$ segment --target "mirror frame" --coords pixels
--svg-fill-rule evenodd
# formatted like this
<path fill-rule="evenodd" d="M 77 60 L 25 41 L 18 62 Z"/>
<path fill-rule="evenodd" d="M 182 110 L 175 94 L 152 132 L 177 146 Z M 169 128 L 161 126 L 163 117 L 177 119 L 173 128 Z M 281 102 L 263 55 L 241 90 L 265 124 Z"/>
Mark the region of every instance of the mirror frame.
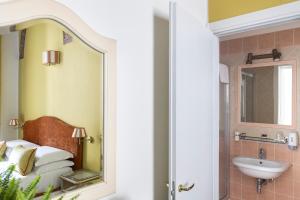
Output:
<path fill-rule="evenodd" d="M 297 61 L 295 60 L 290 60 L 286 61 L 282 61 L 270 62 L 260 63 L 241 65 L 238 67 L 237 80 L 237 94 L 236 99 L 238 107 L 237 110 L 237 121 L 238 125 L 241 125 L 255 127 L 275 128 L 290 129 L 295 129 L 296 127 L 297 115 Z M 292 79 L 293 77 L 292 84 L 292 124 L 290 125 L 268 124 L 266 123 L 248 122 L 241 122 L 241 73 L 242 69 L 248 68 L 252 68 L 265 67 L 276 66 L 281 65 L 291 65 L 292 67 Z"/>
<path fill-rule="evenodd" d="M 117 105 L 116 98 L 117 85 L 116 50 L 116 41 L 112 39 L 102 36 L 93 30 L 76 14 L 70 9 L 54 0 L 11 0 L 9 1 L 0 2 L 0 27 L 13 25 L 32 20 L 41 19 L 48 19 L 56 21 L 66 27 L 85 43 L 89 46 L 98 51 L 104 53 L 104 139 L 103 137 L 104 145 L 104 179 L 102 182 L 74 190 L 63 194 L 66 199 L 73 197 L 78 194 L 80 199 L 100 198 L 115 193 L 116 189 L 116 110 Z"/>

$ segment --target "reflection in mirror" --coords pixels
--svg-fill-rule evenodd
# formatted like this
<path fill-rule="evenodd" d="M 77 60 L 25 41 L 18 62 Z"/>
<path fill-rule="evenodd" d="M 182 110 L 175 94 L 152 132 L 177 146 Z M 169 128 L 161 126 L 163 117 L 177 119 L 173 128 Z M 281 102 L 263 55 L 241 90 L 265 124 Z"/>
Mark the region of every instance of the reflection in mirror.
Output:
<path fill-rule="evenodd" d="M 104 117 L 103 105 L 104 93 L 103 89 L 104 83 L 103 77 L 104 59 L 103 53 L 99 52 L 88 46 L 64 26 L 54 21 L 46 19 L 40 19 L 23 23 L 10 27 L 4 27 L 0 29 L 1 47 L 1 124 L 7 124 L 1 127 L 1 140 L 6 140 L 9 148 L 13 151 L 18 144 L 28 148 L 37 148 L 35 158 L 32 169 L 23 177 L 15 171 L 14 177 L 21 178 L 21 186 L 25 187 L 37 175 L 41 176 L 37 193 L 43 193 L 50 184 L 57 190 L 69 190 L 93 183 L 101 181 L 104 173 L 103 152 L 103 125 Z M 6 160 L 0 162 L 0 170 L 3 171 L 1 163 L 11 160 L 10 154 L 6 154 Z M 11 121 L 10 126 L 7 125 Z"/>
<path fill-rule="evenodd" d="M 293 66 L 288 64 L 284 65 L 280 65 L 257 67 L 241 68 L 240 97 L 241 122 L 286 125 L 292 126 L 293 114 L 293 95 Z"/>

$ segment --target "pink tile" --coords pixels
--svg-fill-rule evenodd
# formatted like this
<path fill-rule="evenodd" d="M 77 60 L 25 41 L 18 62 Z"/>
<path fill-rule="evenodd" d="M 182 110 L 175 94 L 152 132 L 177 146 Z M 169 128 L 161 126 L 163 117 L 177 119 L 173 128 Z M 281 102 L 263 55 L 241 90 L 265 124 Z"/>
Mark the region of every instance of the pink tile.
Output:
<path fill-rule="evenodd" d="M 224 41 L 220 42 L 220 50 L 219 48 L 220 52 L 220 56 L 223 56 L 227 54 L 228 52 L 228 41 Z"/>
<path fill-rule="evenodd" d="M 258 197 L 256 190 L 256 188 L 255 187 L 251 187 L 244 185 L 242 185 L 242 199 L 245 200 L 256 200 Z"/>
<path fill-rule="evenodd" d="M 294 193 L 293 197 L 296 198 L 300 198 L 300 180 L 296 180 L 298 181 L 295 181 L 293 185 L 294 185 Z"/>
<path fill-rule="evenodd" d="M 242 192 L 241 188 L 241 184 L 234 183 L 230 182 L 230 197 L 233 198 L 241 198 L 241 190 Z"/>
<path fill-rule="evenodd" d="M 298 149 L 293 151 L 293 163 L 296 165 L 300 165 L 300 148 L 298 148 Z"/>
<path fill-rule="evenodd" d="M 230 167 L 230 181 L 236 183 L 241 184 L 242 175 L 238 168 L 234 167 Z"/>
<path fill-rule="evenodd" d="M 277 32 L 275 34 L 275 46 L 278 47 L 285 47 L 293 45 L 293 31 L 291 28 L 290 30 L 286 30 Z"/>
<path fill-rule="evenodd" d="M 274 200 L 275 198 L 275 193 L 273 192 L 263 190 L 262 193 L 257 195 L 258 196 L 258 200 Z"/>
<path fill-rule="evenodd" d="M 298 28 L 294 30 L 294 45 L 300 45 L 300 28 Z"/>
<path fill-rule="evenodd" d="M 241 153 L 243 156 L 247 156 L 256 157 L 258 156 L 258 144 L 257 142 L 247 141 L 242 141 L 242 149 Z"/>
<path fill-rule="evenodd" d="M 293 200 L 291 196 L 289 196 L 282 194 L 275 194 L 275 200 Z"/>
<path fill-rule="evenodd" d="M 293 171 L 293 179 L 296 180 L 300 181 L 300 165 L 295 165 L 295 163 L 292 167 Z M 300 199 L 300 196 L 299 197 Z"/>
<path fill-rule="evenodd" d="M 267 191 L 273 193 L 275 193 L 275 182 L 273 181 L 269 182 L 267 182 L 267 184 L 263 186 L 263 191 Z"/>
<path fill-rule="evenodd" d="M 292 162 L 293 158 L 293 153 L 292 151 L 288 149 L 286 145 L 278 144 L 276 145 L 275 146 L 275 160 L 284 161 Z"/>
<path fill-rule="evenodd" d="M 256 179 L 245 175 L 242 175 L 242 186 L 248 186 L 246 187 L 256 188 Z"/>
<path fill-rule="evenodd" d="M 235 156 L 236 158 L 236 155 L 230 155 L 230 167 L 236 167 L 233 163 L 232 161 Z"/>
<path fill-rule="evenodd" d="M 258 43 L 259 49 L 270 49 L 270 50 L 274 48 L 275 46 L 275 37 L 274 33 L 266 33 L 268 34 L 263 34 L 258 36 Z"/>
<path fill-rule="evenodd" d="M 243 52 L 248 53 L 256 51 L 258 48 L 258 36 L 250 36 L 252 37 L 247 37 L 243 39 Z"/>
<path fill-rule="evenodd" d="M 292 183 L 291 179 L 283 178 L 280 177 L 275 180 L 275 194 L 282 194 L 288 196 L 292 196 L 293 194 L 293 181 Z"/>
<path fill-rule="evenodd" d="M 241 198 L 230 197 L 230 200 L 241 200 Z"/>
<path fill-rule="evenodd" d="M 228 53 L 230 54 L 237 53 L 241 53 L 242 51 L 242 39 L 235 39 L 233 40 L 229 40 L 228 43 L 229 41 L 228 46 Z"/>
<path fill-rule="evenodd" d="M 241 153 L 241 141 L 237 142 L 238 141 L 231 141 L 230 144 L 230 154 L 233 155 L 240 155 Z"/>

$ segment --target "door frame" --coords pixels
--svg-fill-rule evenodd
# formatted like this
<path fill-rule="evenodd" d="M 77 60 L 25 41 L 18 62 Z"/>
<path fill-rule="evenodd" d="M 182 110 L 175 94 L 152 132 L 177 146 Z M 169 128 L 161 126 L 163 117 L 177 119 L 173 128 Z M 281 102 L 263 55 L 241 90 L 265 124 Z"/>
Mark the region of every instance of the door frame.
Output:
<path fill-rule="evenodd" d="M 209 23 L 209 27 L 216 36 L 220 38 L 227 37 L 237 34 L 239 34 L 250 31 L 256 31 L 256 35 L 261 33 L 257 33 L 258 29 L 269 29 L 275 26 L 279 26 L 300 20 L 300 1 L 293 2 L 274 7 L 254 12 L 253 12 L 238 16 L 222 20 L 211 23 Z M 273 14 L 276 13 L 276 15 Z"/>
<path fill-rule="evenodd" d="M 300 21 L 300 1 L 296 1 L 291 3 L 290 3 L 254 12 L 230 18 L 214 22 L 207 25 L 214 34 L 214 35 L 218 37 L 220 41 L 226 39 L 233 39 L 239 36 L 243 36 L 243 37 L 256 34 L 260 34 L 272 31 L 275 31 L 292 28 L 299 27 Z M 214 173 L 213 182 L 213 200 L 219 200 L 219 137 L 218 133 L 219 123 L 214 122 L 213 146 L 212 151 L 213 155 L 213 169 Z M 214 75 L 216 76 L 213 77 L 215 85 L 214 90 L 214 108 L 213 112 L 215 117 L 219 117 L 218 113 L 219 103 L 219 93 L 218 95 L 219 88 L 218 84 L 219 80 L 219 69 L 215 69 Z M 219 65 L 219 59 L 217 59 L 215 64 Z"/>

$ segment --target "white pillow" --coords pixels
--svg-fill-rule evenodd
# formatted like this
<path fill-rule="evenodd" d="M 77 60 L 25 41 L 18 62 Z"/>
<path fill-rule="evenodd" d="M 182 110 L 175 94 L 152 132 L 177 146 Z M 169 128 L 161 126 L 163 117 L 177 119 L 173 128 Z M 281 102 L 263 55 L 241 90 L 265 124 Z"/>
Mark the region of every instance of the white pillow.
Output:
<path fill-rule="evenodd" d="M 50 163 L 58 161 L 65 160 L 71 158 L 73 158 L 73 154 L 64 150 L 52 147 L 46 146 L 39 146 L 41 147 L 37 147 L 35 165 L 36 167 Z"/>
<path fill-rule="evenodd" d="M 68 160 L 64 160 L 62 161 L 53 162 L 48 164 L 47 164 L 37 167 L 34 168 L 33 172 L 37 173 L 35 174 L 40 174 L 51 171 L 59 169 L 66 167 L 70 167 L 74 165 L 74 162 Z"/>
<path fill-rule="evenodd" d="M 31 147 L 29 148 L 39 147 L 39 145 L 23 140 L 11 140 L 6 142 L 7 148 L 5 153 L 5 157 L 8 159 L 14 147 L 19 146 L 17 145 L 21 145 L 26 148 L 27 148 Z"/>

